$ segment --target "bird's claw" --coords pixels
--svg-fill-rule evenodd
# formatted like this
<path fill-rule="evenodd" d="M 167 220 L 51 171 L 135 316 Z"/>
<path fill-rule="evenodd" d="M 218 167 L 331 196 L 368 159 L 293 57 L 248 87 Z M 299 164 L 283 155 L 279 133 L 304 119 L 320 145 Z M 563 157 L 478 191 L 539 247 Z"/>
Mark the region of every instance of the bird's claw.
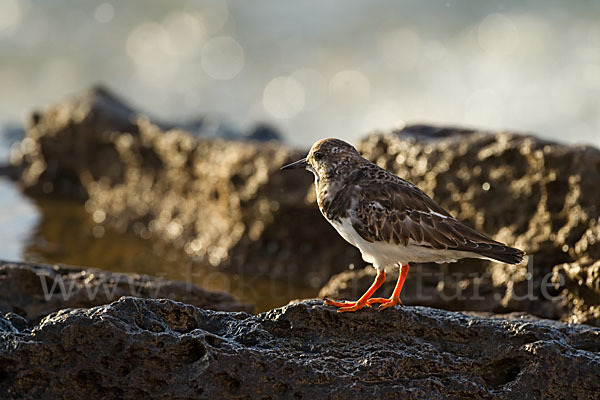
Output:
<path fill-rule="evenodd" d="M 392 299 L 388 299 L 388 301 L 384 303 L 380 304 L 379 308 L 378 306 L 378 311 L 383 311 L 384 309 L 396 306 L 396 305 L 403 306 L 403 305 L 399 298 L 394 298 Z"/>
<path fill-rule="evenodd" d="M 371 308 L 373 304 L 379 304 L 378 311 L 381 311 L 387 308 L 392 307 L 397 305 L 402 306 L 403 304 L 399 298 L 374 298 L 368 299 L 363 305 L 356 301 L 337 301 L 326 298 L 325 297 L 324 302 L 325 305 L 333 306 L 338 308 L 337 312 L 352 312 L 357 311 L 365 307 Z"/>
<path fill-rule="evenodd" d="M 368 305 L 375 304 L 379 304 L 378 311 L 381 311 L 387 308 L 392 307 L 398 305 L 402 306 L 403 305 L 400 299 L 399 298 L 395 298 L 391 297 L 393 298 L 372 298 L 367 301 Z"/>
<path fill-rule="evenodd" d="M 361 309 L 365 307 L 371 307 L 371 305 L 366 303 L 366 302 L 362 304 L 356 301 L 335 301 L 327 298 L 323 300 L 325 305 L 333 306 L 338 308 L 337 312 L 353 312 Z"/>

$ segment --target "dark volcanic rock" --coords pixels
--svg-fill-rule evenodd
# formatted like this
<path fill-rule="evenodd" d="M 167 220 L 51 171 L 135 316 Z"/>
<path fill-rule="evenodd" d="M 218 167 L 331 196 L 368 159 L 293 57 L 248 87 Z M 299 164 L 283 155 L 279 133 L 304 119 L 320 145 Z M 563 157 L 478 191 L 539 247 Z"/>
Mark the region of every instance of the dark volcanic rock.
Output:
<path fill-rule="evenodd" d="M 66 308 L 86 308 L 110 303 L 123 296 L 132 296 L 148 298 L 167 298 L 195 305 L 203 308 L 226 311 L 252 311 L 252 306 L 238 301 L 226 293 L 206 291 L 190 284 L 159 279 L 145 275 L 113 273 L 92 268 L 87 269 L 63 266 L 55 266 L 15 263 L 0 261 L 0 312 L 17 314 L 33 322 L 37 322 L 47 315 Z"/>
<path fill-rule="evenodd" d="M 196 138 L 187 132 L 179 130 L 164 131 L 144 118 L 135 116 L 129 108 L 119 103 L 115 97 L 103 91 L 93 91 L 54 106 L 33 118 L 22 147 L 25 151 L 13 161 L 23 169 L 21 184 L 27 193 L 39 195 L 45 192 L 87 199 L 86 209 L 106 224 L 120 231 L 130 230 L 144 237 L 168 242 L 197 260 L 243 274 L 274 277 L 295 277 L 315 287 L 322 285 L 334 273 L 344 270 L 349 259 L 360 260 L 358 251 L 348 246 L 320 215 L 316 205 L 306 197 L 312 178 L 303 172 L 283 174 L 278 169 L 284 164 L 301 157 L 306 153 L 292 150 L 274 142 L 262 143 Z M 328 251 L 321 251 L 323 239 L 328 245 Z M 108 118 L 114 111 L 115 121 Z"/>
<path fill-rule="evenodd" d="M 255 316 L 246 314 L 208 311 L 172 301 L 123 298 L 107 306 L 59 312 L 46 318 L 35 328 L 18 333 L 11 323 L 0 317 L 0 389 L 5 398 L 102 398 L 106 399 L 171 398 L 183 399 L 244 398 L 302 398 L 307 399 L 396 398 L 594 398 L 600 389 L 600 329 L 541 320 L 484 318 L 420 307 L 408 307 L 384 311 L 367 310 L 351 314 L 340 314 L 316 301 L 299 303 Z"/>

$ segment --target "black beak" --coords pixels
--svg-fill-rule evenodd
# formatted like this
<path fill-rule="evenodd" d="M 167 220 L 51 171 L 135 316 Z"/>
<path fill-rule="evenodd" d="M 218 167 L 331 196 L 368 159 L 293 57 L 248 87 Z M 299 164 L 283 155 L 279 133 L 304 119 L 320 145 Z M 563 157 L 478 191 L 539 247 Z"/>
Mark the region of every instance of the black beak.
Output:
<path fill-rule="evenodd" d="M 290 169 L 305 168 L 308 164 L 306 160 L 306 158 L 304 158 L 292 163 L 286 165 L 280 168 L 280 170 Z"/>

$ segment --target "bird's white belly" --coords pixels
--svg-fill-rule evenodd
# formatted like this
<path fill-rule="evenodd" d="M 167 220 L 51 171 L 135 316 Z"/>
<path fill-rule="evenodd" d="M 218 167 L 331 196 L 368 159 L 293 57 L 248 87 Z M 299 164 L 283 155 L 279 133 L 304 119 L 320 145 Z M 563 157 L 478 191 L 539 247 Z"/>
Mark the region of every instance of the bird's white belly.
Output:
<path fill-rule="evenodd" d="M 341 222 L 329 221 L 345 240 L 359 249 L 365 262 L 373 263 L 375 267 L 383 268 L 390 265 L 399 264 L 407 264 L 410 262 L 452 262 L 458 259 L 468 257 L 476 257 L 478 256 L 467 252 L 448 250 L 438 250 L 410 243 L 406 246 L 384 242 L 369 242 L 363 239 L 353 227 L 349 218 L 343 218 Z"/>

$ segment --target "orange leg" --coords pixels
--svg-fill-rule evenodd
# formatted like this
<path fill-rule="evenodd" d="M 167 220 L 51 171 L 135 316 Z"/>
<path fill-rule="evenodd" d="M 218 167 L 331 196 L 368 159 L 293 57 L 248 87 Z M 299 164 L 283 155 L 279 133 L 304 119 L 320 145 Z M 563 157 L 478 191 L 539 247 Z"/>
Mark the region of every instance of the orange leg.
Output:
<path fill-rule="evenodd" d="M 400 269 L 400 274 L 395 288 L 392 295 L 389 299 L 383 298 L 371 298 L 367 300 L 367 305 L 377 304 L 381 304 L 378 310 L 380 311 L 386 308 L 395 306 L 396 305 L 402 305 L 400 298 L 400 294 L 402 290 L 403 285 L 409 270 L 409 264 L 405 265 L 402 265 Z"/>
<path fill-rule="evenodd" d="M 357 301 L 353 302 L 340 302 L 327 299 L 324 300 L 324 304 L 334 306 L 339 308 L 337 312 L 352 312 L 361 309 L 366 306 L 369 306 L 368 301 L 369 299 L 380 286 L 384 283 L 385 279 L 385 272 L 383 269 L 379 269 L 376 276 L 375 280 L 371 286 Z"/>

